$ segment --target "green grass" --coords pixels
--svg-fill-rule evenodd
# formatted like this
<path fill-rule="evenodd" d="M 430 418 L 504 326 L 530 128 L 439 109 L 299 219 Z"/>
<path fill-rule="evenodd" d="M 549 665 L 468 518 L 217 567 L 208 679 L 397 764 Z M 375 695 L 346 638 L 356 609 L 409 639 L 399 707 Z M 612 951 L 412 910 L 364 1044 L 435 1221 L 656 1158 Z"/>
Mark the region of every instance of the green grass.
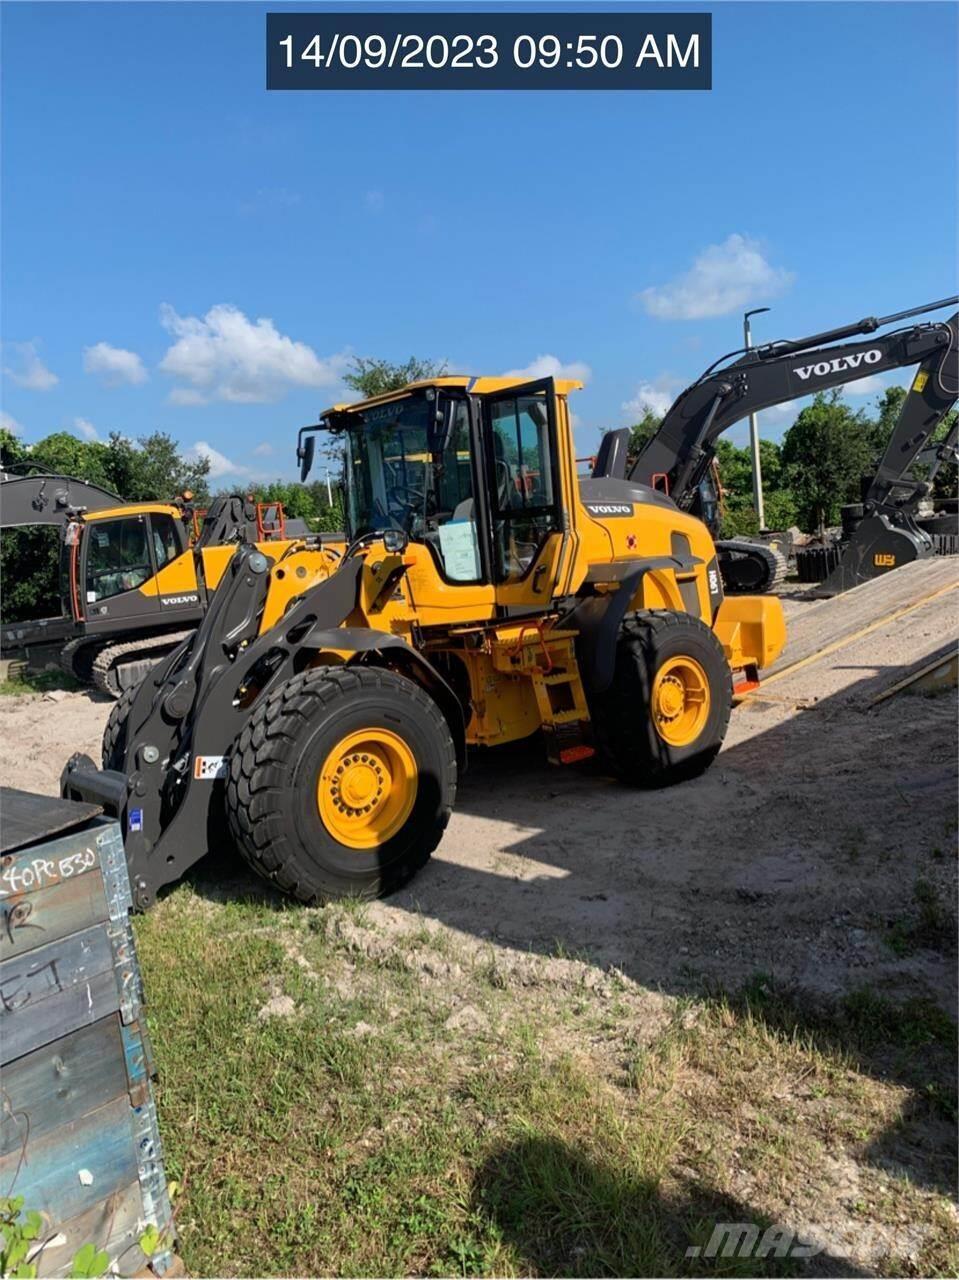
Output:
<path fill-rule="evenodd" d="M 799 1274 L 802 1263 L 771 1259 L 705 1262 L 685 1257 L 688 1246 L 707 1240 L 715 1222 L 820 1220 L 822 1168 L 840 1152 L 860 1161 L 869 1187 L 870 1152 L 893 1134 L 915 1144 L 918 1127 L 945 1112 L 955 1025 L 926 1005 L 892 1006 L 868 992 L 814 1008 L 761 977 L 739 992 L 664 1003 L 651 1034 L 643 1018 L 647 994 L 618 977 L 601 998 L 568 985 L 517 984 L 493 951 L 415 922 L 392 938 L 389 954 L 365 954 L 362 939 L 381 936 L 363 907 L 343 906 L 315 912 L 259 901 L 212 903 L 182 885 L 136 924 L 159 1074 L 158 1098 L 168 1173 L 183 1188 L 175 1202 L 182 1254 L 191 1274 L 492 1275 Z M 887 1267 L 935 1274 L 951 1266 L 952 1223 L 941 1200 L 906 1174 L 882 1181 L 885 1218 L 931 1224 L 922 1255 Z M 258 1017 L 269 997 L 283 993 L 296 1003 L 291 1017 Z M 468 1003 L 479 1015 L 470 1031 L 446 1027 L 451 1012 Z M 455 966 L 445 978 L 421 963 L 424 953 Z M 899 1051 L 922 1067 L 889 1066 Z"/>
<path fill-rule="evenodd" d="M 918 877 L 913 887 L 913 912 L 895 921 L 886 934 L 886 943 L 896 955 L 902 957 L 924 948 L 939 950 L 954 949 L 956 936 L 956 919 L 941 900 L 934 887 L 928 880 Z M 940 851 L 933 850 L 933 858 Z"/>
<path fill-rule="evenodd" d="M 12 680 L 0 681 L 0 696 L 36 693 L 42 694 L 52 690 L 62 690 L 73 691 L 82 688 L 80 683 L 65 673 L 46 670 L 41 672 L 26 672 Z"/>

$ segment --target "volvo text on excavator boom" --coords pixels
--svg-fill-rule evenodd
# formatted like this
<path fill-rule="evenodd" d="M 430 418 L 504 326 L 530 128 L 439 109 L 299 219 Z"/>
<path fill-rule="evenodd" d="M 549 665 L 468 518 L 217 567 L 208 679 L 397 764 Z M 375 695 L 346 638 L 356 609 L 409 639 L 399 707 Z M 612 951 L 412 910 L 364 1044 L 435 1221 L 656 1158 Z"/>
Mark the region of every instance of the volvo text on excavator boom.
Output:
<path fill-rule="evenodd" d="M 913 324 L 880 334 L 885 326 L 957 304 L 957 296 L 878 318 L 874 317 L 801 339 L 774 342 L 721 357 L 678 397 L 630 470 L 630 479 L 663 489 L 683 509 L 695 509 L 700 483 L 706 478 L 719 436 L 750 413 L 854 381 L 864 376 L 913 365 L 918 366 L 885 451 L 865 496 L 863 518 L 844 552 L 841 563 L 822 590 L 832 595 L 908 561 L 933 554 L 932 541 L 915 522 L 916 507 L 925 490 L 910 475 L 910 469 L 959 395 L 959 312 L 944 321 Z M 609 440 L 598 456 L 596 474 L 611 476 L 626 473 L 624 441 Z M 877 335 L 859 343 L 843 341 L 866 334 Z"/>

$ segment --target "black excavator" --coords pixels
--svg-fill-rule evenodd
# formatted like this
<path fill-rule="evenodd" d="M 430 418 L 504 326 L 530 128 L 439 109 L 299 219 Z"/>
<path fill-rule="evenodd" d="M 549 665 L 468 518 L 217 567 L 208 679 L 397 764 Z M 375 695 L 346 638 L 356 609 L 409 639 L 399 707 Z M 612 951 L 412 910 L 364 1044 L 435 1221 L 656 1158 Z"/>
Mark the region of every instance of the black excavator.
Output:
<path fill-rule="evenodd" d="M 822 594 L 835 594 L 908 562 L 935 554 L 932 538 L 915 521 L 919 503 L 929 489 L 928 481 L 916 481 L 911 472 L 941 422 L 959 398 L 959 311 L 946 321 L 911 324 L 877 335 L 878 329 L 959 303 L 959 295 L 879 318 L 873 317 L 803 338 L 777 341 L 728 353 L 713 363 L 669 408 L 660 426 L 632 465 L 627 458 L 628 429 L 610 432 L 604 437 L 593 470 L 593 479 L 624 478 L 665 491 L 679 507 L 709 520 L 710 469 L 715 455 L 715 442 L 728 429 L 751 413 L 893 369 L 918 365 L 885 451 L 868 486 L 854 530 L 845 545 L 840 562 L 819 589 Z M 782 555 L 759 541 L 716 542 L 725 590 L 763 592 L 785 574 Z M 850 338 L 875 334 L 865 341 L 847 342 Z"/>

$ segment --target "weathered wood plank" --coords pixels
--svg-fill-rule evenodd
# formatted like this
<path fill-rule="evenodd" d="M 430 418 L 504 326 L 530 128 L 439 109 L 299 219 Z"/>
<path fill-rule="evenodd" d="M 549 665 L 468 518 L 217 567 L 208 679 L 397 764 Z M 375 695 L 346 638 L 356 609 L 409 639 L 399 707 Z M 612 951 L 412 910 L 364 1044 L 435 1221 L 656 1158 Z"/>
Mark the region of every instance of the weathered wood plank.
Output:
<path fill-rule="evenodd" d="M 57 833 L 79 826 L 102 813 L 102 806 L 65 800 L 61 798 L 35 794 L 8 787 L 0 787 L 0 853 L 6 853 L 18 848 L 43 841 Z"/>
<path fill-rule="evenodd" d="M 41 1047 L 5 1067 L 3 1073 L 3 1110 L 0 1116 L 0 1156 L 23 1149 L 27 1143 L 69 1121 L 101 1107 L 121 1094 L 128 1093 L 130 1085 L 119 1018 L 114 1014 Z M 143 1070 L 137 1072 L 136 1086 L 142 1085 Z"/>
<path fill-rule="evenodd" d="M 25 1205 L 42 1213 L 55 1225 L 77 1216 L 138 1178 L 133 1119 L 128 1097 L 125 1093 L 120 1098 L 46 1133 L 36 1140 L 29 1139 L 25 1148 L 0 1157 L 0 1183 L 10 1195 L 23 1196 Z"/>
<path fill-rule="evenodd" d="M 97 865 L 84 874 L 58 882 L 36 892 L 0 898 L 0 959 L 7 959 L 84 929 L 110 917 L 101 869 Z"/>
<path fill-rule="evenodd" d="M 110 820 L 95 819 L 80 830 L 50 841 L 14 852 L 5 853 L 0 860 L 0 900 L 30 894 L 34 894 L 52 885 L 87 873 L 99 865 L 101 849 L 110 846 L 116 835 L 116 823 Z"/>
<path fill-rule="evenodd" d="M 112 945 L 105 925 L 99 925 L 0 963 L 0 1053 L 6 1063 L 81 1026 L 93 1023 L 119 1007 L 119 997 Z"/>
<path fill-rule="evenodd" d="M 101 1200 L 90 1209 L 64 1222 L 45 1224 L 45 1239 L 49 1240 L 36 1259 L 39 1274 L 43 1276 L 69 1276 L 74 1255 L 83 1244 L 91 1243 L 108 1253 L 111 1265 L 120 1275 L 131 1276 L 143 1269 L 146 1261 L 138 1244 L 144 1225 L 139 1182 L 133 1182 Z"/>

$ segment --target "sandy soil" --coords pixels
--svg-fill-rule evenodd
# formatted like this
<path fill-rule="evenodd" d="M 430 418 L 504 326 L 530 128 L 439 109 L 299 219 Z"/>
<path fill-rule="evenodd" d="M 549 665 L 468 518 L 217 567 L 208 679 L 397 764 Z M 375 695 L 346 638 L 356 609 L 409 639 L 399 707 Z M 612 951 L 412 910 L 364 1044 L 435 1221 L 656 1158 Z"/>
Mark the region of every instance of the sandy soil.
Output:
<path fill-rule="evenodd" d="M 523 949 L 568 951 L 618 968 L 649 987 L 675 992 L 708 978 L 726 984 L 761 970 L 826 993 L 865 983 L 928 994 L 954 1010 L 956 997 L 955 957 L 930 951 L 897 959 L 883 943 L 883 933 L 909 908 L 915 879 L 929 880 L 950 905 L 953 899 L 956 764 L 955 697 L 900 695 L 872 708 L 869 699 L 904 666 L 932 653 L 959 630 L 954 593 L 937 599 L 769 686 L 761 697 L 734 710 L 724 750 L 706 777 L 663 792 L 629 791 L 593 770 L 552 771 L 529 743 L 475 757 L 461 785 L 454 820 L 433 862 L 405 892 L 389 900 L 388 911 L 418 911 L 465 934 Z M 0 776 L 5 784 L 55 794 L 61 767 L 74 750 L 96 757 L 111 703 L 86 693 L 9 697 L 0 702 Z M 812 605 L 799 594 L 784 603 L 794 629 Z"/>

